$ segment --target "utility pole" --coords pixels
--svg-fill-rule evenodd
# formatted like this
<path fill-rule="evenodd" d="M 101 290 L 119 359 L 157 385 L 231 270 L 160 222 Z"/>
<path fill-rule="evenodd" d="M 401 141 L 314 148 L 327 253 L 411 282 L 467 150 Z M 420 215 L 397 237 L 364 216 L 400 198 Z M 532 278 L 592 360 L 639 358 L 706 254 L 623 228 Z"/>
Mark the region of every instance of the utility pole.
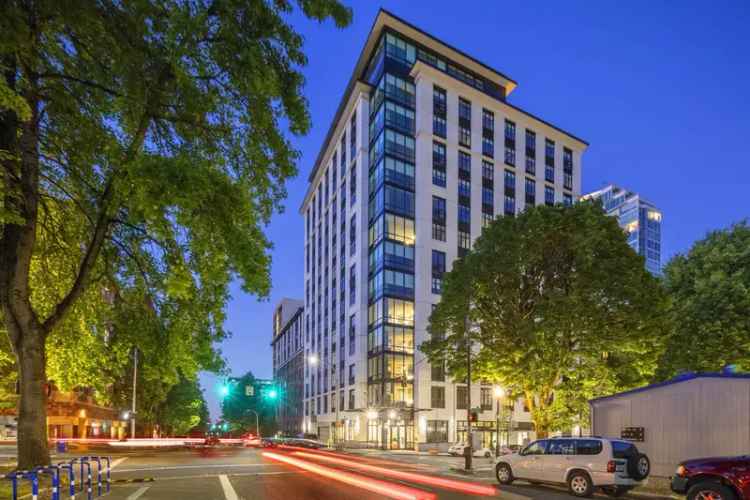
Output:
<path fill-rule="evenodd" d="M 470 471 L 472 468 L 472 459 L 473 453 L 472 444 L 471 421 L 471 346 L 469 328 L 469 323 L 468 312 L 465 321 L 467 353 L 467 445 L 464 450 L 465 456 L 465 470 Z"/>
<path fill-rule="evenodd" d="M 133 372 L 133 379 L 132 402 L 130 419 L 131 427 L 131 439 L 135 439 L 135 425 L 136 403 L 137 372 L 138 357 L 137 354 L 137 347 L 134 347 L 133 352 L 133 359 L 134 363 Z"/>

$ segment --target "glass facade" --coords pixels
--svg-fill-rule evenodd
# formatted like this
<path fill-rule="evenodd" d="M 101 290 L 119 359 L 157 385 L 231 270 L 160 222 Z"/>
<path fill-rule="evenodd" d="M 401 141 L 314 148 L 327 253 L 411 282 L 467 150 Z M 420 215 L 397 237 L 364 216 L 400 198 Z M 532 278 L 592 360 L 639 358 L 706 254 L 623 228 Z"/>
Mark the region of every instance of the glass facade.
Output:
<path fill-rule="evenodd" d="M 370 439 L 393 447 L 393 433 L 397 433 L 396 447 L 413 446 L 414 312 L 415 281 L 414 276 L 415 212 L 414 196 L 415 152 L 414 126 L 415 122 L 415 85 L 407 73 L 416 59 L 416 48 L 391 32 L 381 36 L 378 50 L 368 69 L 368 80 L 378 90 L 371 96 L 369 125 L 370 139 L 370 165 L 368 193 L 368 236 L 367 407 L 378 413 L 378 420 L 368 422 L 368 434 Z M 445 183 L 445 165 L 436 149 L 433 180 L 438 186 Z M 435 128 L 440 131 L 443 124 L 438 113 Z M 434 96 L 437 102 L 445 98 L 438 90 Z"/>
<path fill-rule="evenodd" d="M 638 253 L 644 257 L 647 270 L 653 274 L 657 275 L 661 274 L 661 232 L 662 212 L 652 204 L 643 199 L 637 194 L 614 185 L 610 185 L 598 191 L 585 196 L 585 198 L 600 199 L 604 209 L 607 214 L 617 217 L 619 224 L 626 232 L 628 244 Z"/>

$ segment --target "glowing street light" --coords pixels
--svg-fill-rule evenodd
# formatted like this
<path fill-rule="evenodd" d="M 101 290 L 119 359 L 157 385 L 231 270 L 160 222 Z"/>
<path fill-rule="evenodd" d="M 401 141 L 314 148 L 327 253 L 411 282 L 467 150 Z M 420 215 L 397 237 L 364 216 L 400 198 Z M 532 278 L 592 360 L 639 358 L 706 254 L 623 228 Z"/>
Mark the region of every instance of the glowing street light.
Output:
<path fill-rule="evenodd" d="M 505 390 L 500 386 L 495 386 L 494 389 L 494 394 L 495 398 L 499 399 L 504 397 L 505 393 Z"/>
<path fill-rule="evenodd" d="M 378 412 L 374 410 L 369 410 L 366 415 L 368 420 L 376 420 L 378 417 Z"/>
<path fill-rule="evenodd" d="M 314 366 L 318 364 L 319 360 L 318 356 L 315 354 L 311 354 L 310 356 L 309 354 L 308 361 L 309 363 Z"/>
<path fill-rule="evenodd" d="M 388 415 L 390 419 L 395 419 L 396 417 L 396 412 L 393 410 L 391 410 Z"/>

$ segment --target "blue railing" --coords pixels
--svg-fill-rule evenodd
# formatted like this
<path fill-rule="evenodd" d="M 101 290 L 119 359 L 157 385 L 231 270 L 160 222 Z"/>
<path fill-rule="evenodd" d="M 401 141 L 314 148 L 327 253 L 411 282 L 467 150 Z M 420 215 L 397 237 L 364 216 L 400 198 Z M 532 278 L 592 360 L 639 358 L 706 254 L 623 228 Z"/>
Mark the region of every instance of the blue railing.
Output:
<path fill-rule="evenodd" d="M 63 487 L 61 480 L 61 474 L 67 472 L 68 498 L 75 498 L 76 492 L 76 465 L 80 469 L 79 482 L 79 491 L 83 492 L 85 487 L 88 500 L 92 499 L 94 494 L 93 485 L 92 463 L 96 463 L 96 495 L 101 496 L 104 492 L 108 493 L 111 488 L 111 458 L 106 456 L 86 456 L 73 459 L 69 461 L 36 468 L 29 470 L 14 471 L 5 475 L 4 478 L 11 481 L 12 500 L 18 500 L 19 487 L 27 480 L 31 487 L 31 500 L 38 500 L 40 476 L 47 475 L 51 476 L 51 500 L 60 500 Z M 103 462 L 107 462 L 104 470 Z"/>

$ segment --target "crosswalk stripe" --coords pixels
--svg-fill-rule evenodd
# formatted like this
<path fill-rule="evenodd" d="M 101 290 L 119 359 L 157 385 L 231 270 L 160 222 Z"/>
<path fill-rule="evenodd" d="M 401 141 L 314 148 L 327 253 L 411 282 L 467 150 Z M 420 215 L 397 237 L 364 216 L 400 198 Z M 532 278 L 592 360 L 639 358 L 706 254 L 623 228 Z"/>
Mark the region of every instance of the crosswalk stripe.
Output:
<path fill-rule="evenodd" d="M 238 500 L 238 497 L 234 489 L 226 475 L 220 475 L 219 478 L 226 500 Z"/>
<path fill-rule="evenodd" d="M 136 500 L 142 496 L 149 488 L 148 486 L 144 487 L 141 487 L 141 488 L 137 490 L 129 496 L 128 496 L 126 500 Z"/>
<path fill-rule="evenodd" d="M 113 460 L 110 467 L 113 468 L 115 467 L 126 460 L 127 460 L 128 457 L 120 457 L 120 458 Z"/>

